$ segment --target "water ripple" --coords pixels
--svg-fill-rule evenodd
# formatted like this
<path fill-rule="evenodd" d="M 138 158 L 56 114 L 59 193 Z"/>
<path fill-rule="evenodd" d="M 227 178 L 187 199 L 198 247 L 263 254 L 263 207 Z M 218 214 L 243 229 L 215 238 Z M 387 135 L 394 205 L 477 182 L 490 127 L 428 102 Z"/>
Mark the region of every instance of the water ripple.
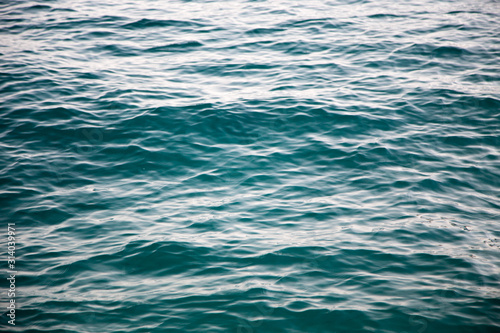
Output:
<path fill-rule="evenodd" d="M 55 0 L 45 3 L 25 1 L 0 4 L 0 110 L 0 192 L 2 221 L 17 224 L 16 327 L 9 324 L 4 310 L 2 327 L 14 332 L 416 332 L 496 332 L 499 328 L 500 233 L 496 224 L 500 213 L 500 107 L 498 29 L 499 8 L 494 0 L 476 4 L 469 1 L 404 3 L 383 1 L 230 1 L 145 1 L 105 2 Z"/>

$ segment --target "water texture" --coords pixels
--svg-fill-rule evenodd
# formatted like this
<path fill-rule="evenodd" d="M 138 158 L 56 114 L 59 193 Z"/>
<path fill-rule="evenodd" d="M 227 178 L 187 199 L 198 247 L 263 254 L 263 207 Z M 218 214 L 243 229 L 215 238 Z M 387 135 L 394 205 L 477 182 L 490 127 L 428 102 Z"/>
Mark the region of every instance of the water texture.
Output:
<path fill-rule="evenodd" d="M 54 0 L 50 1 L 2 1 L 0 7 L 0 185 L 2 232 L 2 331 L 10 332 L 399 332 L 500 332 L 500 3 L 496 1 L 281 0 L 187 1 L 122 0 L 84 1 Z M 7 324 L 6 274 L 7 223 L 17 223 L 16 326 Z"/>

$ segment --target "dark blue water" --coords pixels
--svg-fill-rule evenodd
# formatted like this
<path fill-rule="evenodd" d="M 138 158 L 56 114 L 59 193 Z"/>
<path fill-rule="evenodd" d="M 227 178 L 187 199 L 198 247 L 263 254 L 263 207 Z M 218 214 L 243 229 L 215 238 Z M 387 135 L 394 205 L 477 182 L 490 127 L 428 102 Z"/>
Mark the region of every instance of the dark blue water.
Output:
<path fill-rule="evenodd" d="M 189 1 L 2 1 L 0 7 L 0 205 L 2 259 L 1 330 L 8 332 L 396 332 L 500 332 L 500 3 L 496 1 L 281 0 Z M 7 223 L 16 225 L 16 326 L 8 323 Z"/>

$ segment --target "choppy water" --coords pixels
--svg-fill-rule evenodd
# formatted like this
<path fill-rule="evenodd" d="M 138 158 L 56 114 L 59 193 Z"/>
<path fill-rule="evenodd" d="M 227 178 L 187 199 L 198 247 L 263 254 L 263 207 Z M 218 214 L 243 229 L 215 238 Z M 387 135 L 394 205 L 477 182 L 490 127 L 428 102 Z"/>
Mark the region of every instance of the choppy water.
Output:
<path fill-rule="evenodd" d="M 354 1 L 277 1 L 80 1 L 56 0 L 39 2 L 3 0 L 0 9 L 1 94 L 0 151 L 2 254 L 6 252 L 6 224 L 17 223 L 17 326 L 7 325 L 6 293 L 2 290 L 2 330 L 25 332 L 500 332 L 500 150 L 500 3 L 495 1 Z"/>

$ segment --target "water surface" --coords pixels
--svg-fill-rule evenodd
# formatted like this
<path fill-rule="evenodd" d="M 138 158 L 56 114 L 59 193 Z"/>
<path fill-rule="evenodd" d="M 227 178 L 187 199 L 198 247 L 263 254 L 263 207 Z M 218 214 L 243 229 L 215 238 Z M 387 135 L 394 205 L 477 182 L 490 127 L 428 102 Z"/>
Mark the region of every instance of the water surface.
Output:
<path fill-rule="evenodd" d="M 81 1 L 4 1 L 0 6 L 0 188 L 2 221 L 17 224 L 17 326 L 8 325 L 4 309 L 2 328 L 14 332 L 440 332 L 500 332 L 500 227 L 500 111 L 500 4 L 495 1 L 279 0 L 257 1 Z M 2 305 L 8 301 L 2 291 Z"/>

